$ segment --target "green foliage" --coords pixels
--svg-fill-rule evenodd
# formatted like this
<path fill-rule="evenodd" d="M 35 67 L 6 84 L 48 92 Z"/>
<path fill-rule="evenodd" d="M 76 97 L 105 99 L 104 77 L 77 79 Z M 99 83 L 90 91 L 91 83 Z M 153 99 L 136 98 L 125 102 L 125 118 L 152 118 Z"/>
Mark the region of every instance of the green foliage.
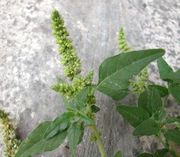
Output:
<path fill-rule="evenodd" d="M 160 149 L 162 150 L 158 150 L 153 154 L 147 153 L 143 153 L 138 156 L 139 157 L 168 157 L 169 154 L 168 151 L 169 153 L 168 149 Z"/>
<path fill-rule="evenodd" d="M 163 58 L 162 58 L 158 60 L 158 63 L 159 71 L 161 79 L 168 82 L 168 88 L 171 95 L 175 98 L 178 103 L 180 103 L 180 93 L 179 95 L 180 91 L 180 71 L 178 71 L 174 72 L 173 70 L 166 62 Z"/>
<path fill-rule="evenodd" d="M 168 95 L 169 93 L 167 88 L 159 85 L 150 85 L 147 87 L 151 90 L 153 90 L 153 88 L 157 90 L 159 94 L 158 95 L 160 94 L 161 97 L 164 97 Z"/>
<path fill-rule="evenodd" d="M 45 139 L 49 139 L 63 131 L 68 128 L 69 128 L 70 124 L 72 120 L 75 116 L 76 115 L 72 112 L 67 112 L 69 111 L 65 112 L 61 115 L 56 118 L 47 129 L 45 133 L 44 132 L 44 137 Z"/>
<path fill-rule="evenodd" d="M 167 64 L 163 58 L 160 58 L 157 63 L 158 63 L 158 66 L 161 79 L 167 81 L 169 80 L 170 82 L 171 78 L 170 80 L 171 76 L 171 75 L 173 72 L 172 68 Z"/>
<path fill-rule="evenodd" d="M 44 137 L 45 132 L 46 134 L 48 129 L 52 124 L 54 122 L 50 121 L 48 121 L 41 123 L 24 141 L 23 141 L 19 147 L 18 151 L 15 157 L 28 157 L 33 156 L 40 153 L 47 151 L 50 151 L 56 148 L 61 144 L 62 144 L 64 140 L 66 137 L 67 133 L 67 129 L 65 129 L 52 137 L 50 139 L 46 139 L 45 135 Z"/>
<path fill-rule="evenodd" d="M 162 107 L 162 104 L 161 97 L 157 89 L 153 88 L 147 88 L 139 97 L 138 102 L 138 106 L 142 108 L 146 111 L 151 115 L 152 115 L 158 111 L 160 111 Z"/>
<path fill-rule="evenodd" d="M 165 105 L 162 101 L 166 96 L 166 99 L 170 93 L 179 103 L 179 96 L 180 90 L 179 85 L 179 71 L 175 72 L 172 69 L 165 61 L 163 58 L 158 60 L 158 66 L 160 74 L 161 79 L 168 82 L 168 88 L 161 86 L 153 84 L 148 86 L 147 87 L 144 92 L 139 95 L 138 102 L 138 107 L 120 106 L 117 107 L 117 111 L 135 128 L 133 134 L 136 136 L 148 136 L 155 135 L 155 137 L 159 138 L 163 145 L 164 145 L 164 149 L 158 150 L 153 154 L 147 153 L 143 153 L 137 157 L 168 157 L 170 156 L 175 157 L 179 157 L 180 155 L 178 151 L 171 146 L 174 145 L 180 145 L 180 120 L 179 116 L 177 117 L 169 117 L 165 109 Z M 148 113 L 150 117 L 143 118 L 139 118 L 140 116 L 139 115 L 143 116 L 143 115 Z M 139 108 L 144 110 L 139 111 Z"/>
<path fill-rule="evenodd" d="M 167 130 L 167 132 L 165 133 L 165 137 L 169 140 L 174 142 L 178 144 L 179 146 L 180 144 L 180 130 L 178 129 L 171 129 Z"/>
<path fill-rule="evenodd" d="M 147 136 L 152 135 L 158 135 L 160 131 L 160 126 L 155 120 L 150 118 L 151 119 L 144 120 L 141 124 L 136 127 L 133 133 L 135 136 L 138 136 L 149 135 Z"/>
<path fill-rule="evenodd" d="M 2 130 L 1 133 L 3 138 L 4 150 L 3 154 L 1 155 L 4 155 L 6 157 L 14 157 L 16 153 L 20 143 L 20 140 L 17 139 L 16 132 L 14 127 L 10 119 L 9 120 L 9 116 L 4 110 L 0 109 L 0 129 Z"/>
<path fill-rule="evenodd" d="M 57 84 L 52 86 L 52 89 L 57 92 L 60 93 L 68 99 L 69 98 L 74 97 L 72 96 L 77 95 L 75 94 L 84 88 L 84 87 L 89 86 L 92 84 L 93 74 L 91 71 L 84 79 L 84 77 L 79 75 L 79 76 L 74 77 L 74 80 L 73 78 L 72 83 L 60 82 Z"/>
<path fill-rule="evenodd" d="M 127 95 L 128 93 L 129 81 L 133 76 L 138 74 L 141 70 L 151 62 L 156 59 L 160 57 L 164 54 L 164 50 L 162 49 L 149 49 L 151 50 L 132 51 L 134 52 L 123 53 L 116 56 L 111 57 L 107 59 L 100 65 L 99 72 L 99 82 L 97 88 L 100 91 L 110 96 L 114 99 L 120 99 Z"/>
<path fill-rule="evenodd" d="M 68 135 L 67 135 L 69 143 L 69 144 L 71 151 L 72 157 L 74 157 L 76 153 L 76 149 L 77 145 L 81 142 L 84 130 L 84 126 L 83 128 L 82 124 L 77 123 L 73 123 L 73 125 L 72 123 L 68 130 Z"/>
<path fill-rule="evenodd" d="M 134 107 L 134 106 L 132 107 L 123 105 L 119 105 L 117 108 L 117 110 L 123 117 L 125 119 L 134 127 L 136 127 L 140 124 L 145 120 L 149 118 L 150 117 L 148 113 L 149 112 L 147 112 L 143 109 L 139 107 Z"/>
<path fill-rule="evenodd" d="M 122 157 L 122 154 L 119 150 L 115 155 L 114 157 Z"/>
<path fill-rule="evenodd" d="M 98 90 L 116 100 L 122 99 L 131 92 L 139 96 L 137 106 L 118 105 L 117 110 L 122 116 L 126 120 L 135 128 L 133 134 L 136 136 L 153 136 L 160 139 L 165 148 L 152 153 L 142 153 L 137 157 L 164 157 L 168 154 L 175 154 L 175 157 L 179 157 L 179 155 L 171 148 L 170 141 L 180 145 L 180 121 L 179 117 L 169 117 L 165 108 L 165 100 L 170 93 L 179 103 L 180 71 L 174 72 L 172 69 L 162 58 L 158 60 L 158 64 L 160 75 L 163 80 L 168 82 L 168 87 L 152 84 L 148 84 L 147 80 L 148 78 L 146 66 L 151 62 L 163 56 L 165 51 L 162 49 L 152 49 L 128 52 L 130 49 L 127 44 L 123 30 L 121 28 L 119 35 L 119 47 L 122 52 L 127 52 L 106 59 L 99 67 L 99 79 L 98 84 L 92 84 L 93 74 L 91 71 L 85 76 L 80 75 L 81 67 L 80 60 L 77 55 L 75 49 L 65 26 L 62 18 L 55 9 L 52 14 L 52 23 L 53 33 L 56 39 L 61 57 L 61 61 L 64 66 L 65 74 L 70 80 L 67 82 L 62 80 L 51 88 L 57 92 L 61 93 L 64 99 L 65 112 L 57 117 L 52 121 L 47 121 L 40 124 L 21 144 L 15 157 L 31 157 L 38 154 L 55 149 L 67 139 L 71 152 L 72 157 L 76 157 L 76 150 L 78 145 L 82 140 L 84 134 L 84 130 L 88 128 L 91 132 L 91 140 L 97 144 L 99 151 L 101 157 L 108 157 L 104 148 L 101 134 L 98 130 L 96 124 L 96 113 L 101 109 L 96 105 L 95 92 Z M 117 152 L 113 157 L 122 157 L 121 152 Z"/>
<path fill-rule="evenodd" d="M 132 78 L 134 79 L 130 80 L 130 88 L 133 93 L 138 94 L 142 93 L 146 87 L 147 85 L 148 77 L 148 73 L 147 68 L 145 68 L 136 76 Z M 120 28 L 118 38 L 119 44 L 119 48 L 120 52 L 124 53 L 127 52 L 132 51 L 132 50 L 129 46 L 127 42 L 123 28 Z"/>
<path fill-rule="evenodd" d="M 169 83 L 169 91 L 174 98 L 175 98 L 178 103 L 180 103 L 180 83 Z"/>
<path fill-rule="evenodd" d="M 153 157 L 153 155 L 149 153 L 143 153 L 138 156 L 139 157 Z"/>

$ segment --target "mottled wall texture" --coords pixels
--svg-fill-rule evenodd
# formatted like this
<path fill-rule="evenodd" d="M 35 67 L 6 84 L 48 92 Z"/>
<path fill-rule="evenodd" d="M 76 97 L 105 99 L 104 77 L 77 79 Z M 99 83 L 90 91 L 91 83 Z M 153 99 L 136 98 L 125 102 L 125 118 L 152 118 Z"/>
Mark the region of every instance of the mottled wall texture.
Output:
<path fill-rule="evenodd" d="M 53 8 L 58 9 L 64 18 L 69 31 L 83 64 L 84 74 L 88 70 L 95 69 L 96 75 L 95 81 L 97 81 L 97 75 L 98 67 L 104 58 L 112 55 L 117 54 L 117 33 L 120 27 L 124 27 L 126 32 L 128 41 L 133 49 L 152 48 L 161 47 L 166 49 L 166 53 L 165 57 L 169 64 L 176 68 L 180 68 L 180 0 L 0 0 L 0 97 L 0 106 L 10 113 L 11 117 L 17 125 L 19 134 L 23 138 L 39 123 L 45 120 L 52 119 L 64 110 L 61 96 L 50 89 L 51 85 L 56 82 L 57 76 L 62 76 L 63 72 L 62 66 L 59 63 L 59 57 L 57 53 L 57 47 L 51 33 L 50 19 L 50 15 Z M 114 111 L 115 103 L 109 98 L 97 92 L 97 101 L 102 109 L 99 113 L 97 122 L 99 128 L 103 133 L 104 143 L 110 157 L 116 150 L 121 149 L 125 157 L 134 157 L 142 148 L 142 142 L 131 135 L 133 129 Z M 90 132 L 86 131 L 83 142 L 79 147 L 78 152 L 78 157 L 99 157 L 97 149 L 95 145 L 87 140 Z M 68 157 L 68 150 L 63 146 L 53 152 L 47 153 L 40 157 Z M 154 63 L 149 66 L 150 80 L 158 82 L 157 68 Z M 150 150 L 152 146 L 145 143 Z M 126 101 L 133 103 L 132 99 Z"/>

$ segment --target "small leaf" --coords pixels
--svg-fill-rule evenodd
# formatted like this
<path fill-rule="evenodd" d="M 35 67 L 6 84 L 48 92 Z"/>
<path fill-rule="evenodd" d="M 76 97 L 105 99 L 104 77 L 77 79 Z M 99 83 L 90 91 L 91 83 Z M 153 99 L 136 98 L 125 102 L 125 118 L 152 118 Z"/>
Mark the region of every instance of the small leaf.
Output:
<path fill-rule="evenodd" d="M 150 88 L 146 89 L 139 97 L 138 102 L 138 106 L 149 112 L 151 115 L 158 111 L 160 111 L 162 107 L 162 102 L 161 97 L 157 89 L 153 88 L 148 89 Z"/>
<path fill-rule="evenodd" d="M 76 99 L 83 101 L 81 102 L 86 102 L 87 100 L 88 95 L 91 93 L 92 93 L 93 87 L 89 86 L 84 88 L 76 95 Z"/>
<path fill-rule="evenodd" d="M 82 121 L 87 125 L 93 125 L 94 124 L 94 120 L 93 120 L 89 117 L 87 117 L 89 116 L 84 113 L 79 111 L 77 116 L 79 117 L 81 121 Z"/>
<path fill-rule="evenodd" d="M 169 81 L 170 79 L 169 78 L 169 74 L 173 73 L 173 70 L 172 69 L 163 58 L 159 58 L 161 59 L 158 59 L 157 63 L 158 65 L 160 76 L 162 80 Z"/>
<path fill-rule="evenodd" d="M 121 151 L 118 151 L 115 155 L 114 157 L 122 157 L 122 155 Z"/>
<path fill-rule="evenodd" d="M 143 153 L 139 155 L 137 156 L 139 157 L 153 157 L 153 155 L 149 153 Z"/>
<path fill-rule="evenodd" d="M 166 139 L 167 137 L 167 140 L 172 141 L 180 145 L 180 130 L 174 129 L 170 129 L 172 130 L 168 130 L 165 134 Z"/>
<path fill-rule="evenodd" d="M 141 70 L 151 62 L 156 59 L 160 57 L 164 54 L 164 50 L 162 49 L 153 49 L 149 50 L 145 50 L 129 52 L 120 54 L 116 56 L 106 59 L 101 65 L 99 69 L 99 82 L 97 88 L 100 91 L 110 96 L 114 99 L 119 99 L 124 97 L 124 96 L 128 94 L 128 91 L 129 81 L 133 76 L 138 74 Z"/>
<path fill-rule="evenodd" d="M 146 136 L 152 135 L 156 135 L 158 134 L 160 130 L 160 126 L 159 125 L 155 120 L 151 119 L 146 119 L 148 120 L 143 121 L 141 124 L 136 127 L 133 133 L 135 136 L 139 136 L 148 135 Z"/>
<path fill-rule="evenodd" d="M 168 149 L 159 149 L 161 150 L 157 150 L 154 154 L 154 157 L 167 157 L 168 153 L 169 153 Z"/>
<path fill-rule="evenodd" d="M 73 123 L 68 130 L 68 136 L 67 134 L 69 144 L 71 151 L 73 157 L 75 156 L 76 152 L 77 145 L 81 142 L 84 131 L 84 129 L 82 125 L 82 124 L 77 123 Z"/>
<path fill-rule="evenodd" d="M 90 87 L 86 87 L 84 88 L 79 92 L 78 92 L 76 96 L 69 100 L 65 99 L 65 105 L 67 109 L 77 110 L 84 111 L 85 106 L 86 107 L 89 94 L 93 89 L 93 88 L 89 86 Z"/>
<path fill-rule="evenodd" d="M 169 86 L 169 91 L 171 95 L 172 93 L 172 95 L 176 100 L 179 104 L 180 102 L 180 84 L 170 83 Z"/>
<path fill-rule="evenodd" d="M 180 125 L 180 116 L 176 117 L 168 117 L 166 121 L 166 123 L 179 123 Z"/>
<path fill-rule="evenodd" d="M 74 116 L 75 116 L 73 112 L 65 112 L 55 119 L 47 129 L 44 135 L 44 138 L 48 139 L 51 138 L 60 132 L 64 130 L 68 127 L 71 120 Z"/>
<path fill-rule="evenodd" d="M 125 119 L 134 127 L 138 126 L 140 123 L 149 118 L 149 114 L 144 110 L 142 108 L 134 107 L 127 106 L 123 105 L 119 105 L 118 107 L 117 105 L 117 110 L 123 117 Z"/>
<path fill-rule="evenodd" d="M 159 58 L 157 64 L 158 62 L 158 66 L 161 79 L 168 82 L 179 83 L 180 83 L 180 71 L 174 72 L 173 70 L 167 63 L 163 58 Z"/>
<path fill-rule="evenodd" d="M 52 138 L 48 140 L 45 139 L 44 136 L 45 133 L 48 128 L 52 123 L 51 121 L 48 121 L 41 123 L 20 145 L 16 154 L 15 157 L 28 157 L 48 151 L 50 151 L 56 149 L 59 145 L 63 143 L 65 138 L 66 138 L 66 131 L 67 130 L 63 131 Z"/>
<path fill-rule="evenodd" d="M 157 89 L 157 90 L 162 98 L 163 97 L 164 97 L 168 95 L 169 93 L 168 94 L 168 89 L 165 87 L 158 85 L 149 85 L 148 88 L 150 89 L 154 88 Z"/>
<path fill-rule="evenodd" d="M 100 109 L 98 106 L 94 105 L 91 106 L 92 112 L 96 113 L 101 110 Z"/>

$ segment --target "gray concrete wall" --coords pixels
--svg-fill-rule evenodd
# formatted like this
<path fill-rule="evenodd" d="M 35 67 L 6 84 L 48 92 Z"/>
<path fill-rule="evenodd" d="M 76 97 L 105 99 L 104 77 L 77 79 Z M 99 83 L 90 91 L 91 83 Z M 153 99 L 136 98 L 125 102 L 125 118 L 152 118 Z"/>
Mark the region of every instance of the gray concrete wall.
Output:
<path fill-rule="evenodd" d="M 0 96 L 0 106 L 4 108 L 11 116 L 18 127 L 18 131 L 23 139 L 28 133 L 39 123 L 45 120 L 52 119 L 57 115 L 63 111 L 63 102 L 60 96 L 50 89 L 51 85 L 56 82 L 56 76 L 62 76 L 63 72 L 62 67 L 59 63 L 59 57 L 57 54 L 57 47 L 51 33 L 50 22 L 50 15 L 53 8 L 58 9 L 64 18 L 69 31 L 83 64 L 84 73 L 95 68 L 96 77 L 95 82 L 97 78 L 98 67 L 103 59 L 117 53 L 117 33 L 120 27 L 124 27 L 126 32 L 128 41 L 134 49 L 150 48 L 161 47 L 166 49 L 166 59 L 175 69 L 180 67 L 180 0 L 1 0 L 0 3 Z M 134 138 L 131 134 L 132 130 L 129 126 L 114 110 L 115 103 L 109 98 L 101 94 L 97 94 L 97 101 L 102 109 L 99 113 L 97 122 L 100 130 L 103 132 L 103 137 L 106 149 L 110 157 L 116 150 L 121 149 L 125 157 L 134 157 L 142 147 L 140 141 Z M 86 131 L 83 143 L 79 146 L 78 157 L 98 157 L 99 155 L 95 145 L 88 141 L 88 131 Z M 68 152 L 64 146 L 55 151 L 42 156 L 44 157 L 68 157 Z M 153 63 L 150 67 L 150 79 L 158 82 L 157 77 L 156 68 Z"/>

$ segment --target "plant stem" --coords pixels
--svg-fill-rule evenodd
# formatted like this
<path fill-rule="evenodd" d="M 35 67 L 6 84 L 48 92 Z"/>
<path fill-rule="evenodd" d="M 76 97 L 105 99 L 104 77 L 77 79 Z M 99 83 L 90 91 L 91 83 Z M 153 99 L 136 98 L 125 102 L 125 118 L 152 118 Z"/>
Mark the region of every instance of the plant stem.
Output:
<path fill-rule="evenodd" d="M 95 142 L 97 143 L 99 151 L 101 155 L 101 157 L 107 157 L 103 144 L 100 133 L 99 132 L 96 126 L 97 125 L 93 125 L 89 126 L 90 130 L 91 128 L 92 134 L 95 138 L 96 139 Z"/>

